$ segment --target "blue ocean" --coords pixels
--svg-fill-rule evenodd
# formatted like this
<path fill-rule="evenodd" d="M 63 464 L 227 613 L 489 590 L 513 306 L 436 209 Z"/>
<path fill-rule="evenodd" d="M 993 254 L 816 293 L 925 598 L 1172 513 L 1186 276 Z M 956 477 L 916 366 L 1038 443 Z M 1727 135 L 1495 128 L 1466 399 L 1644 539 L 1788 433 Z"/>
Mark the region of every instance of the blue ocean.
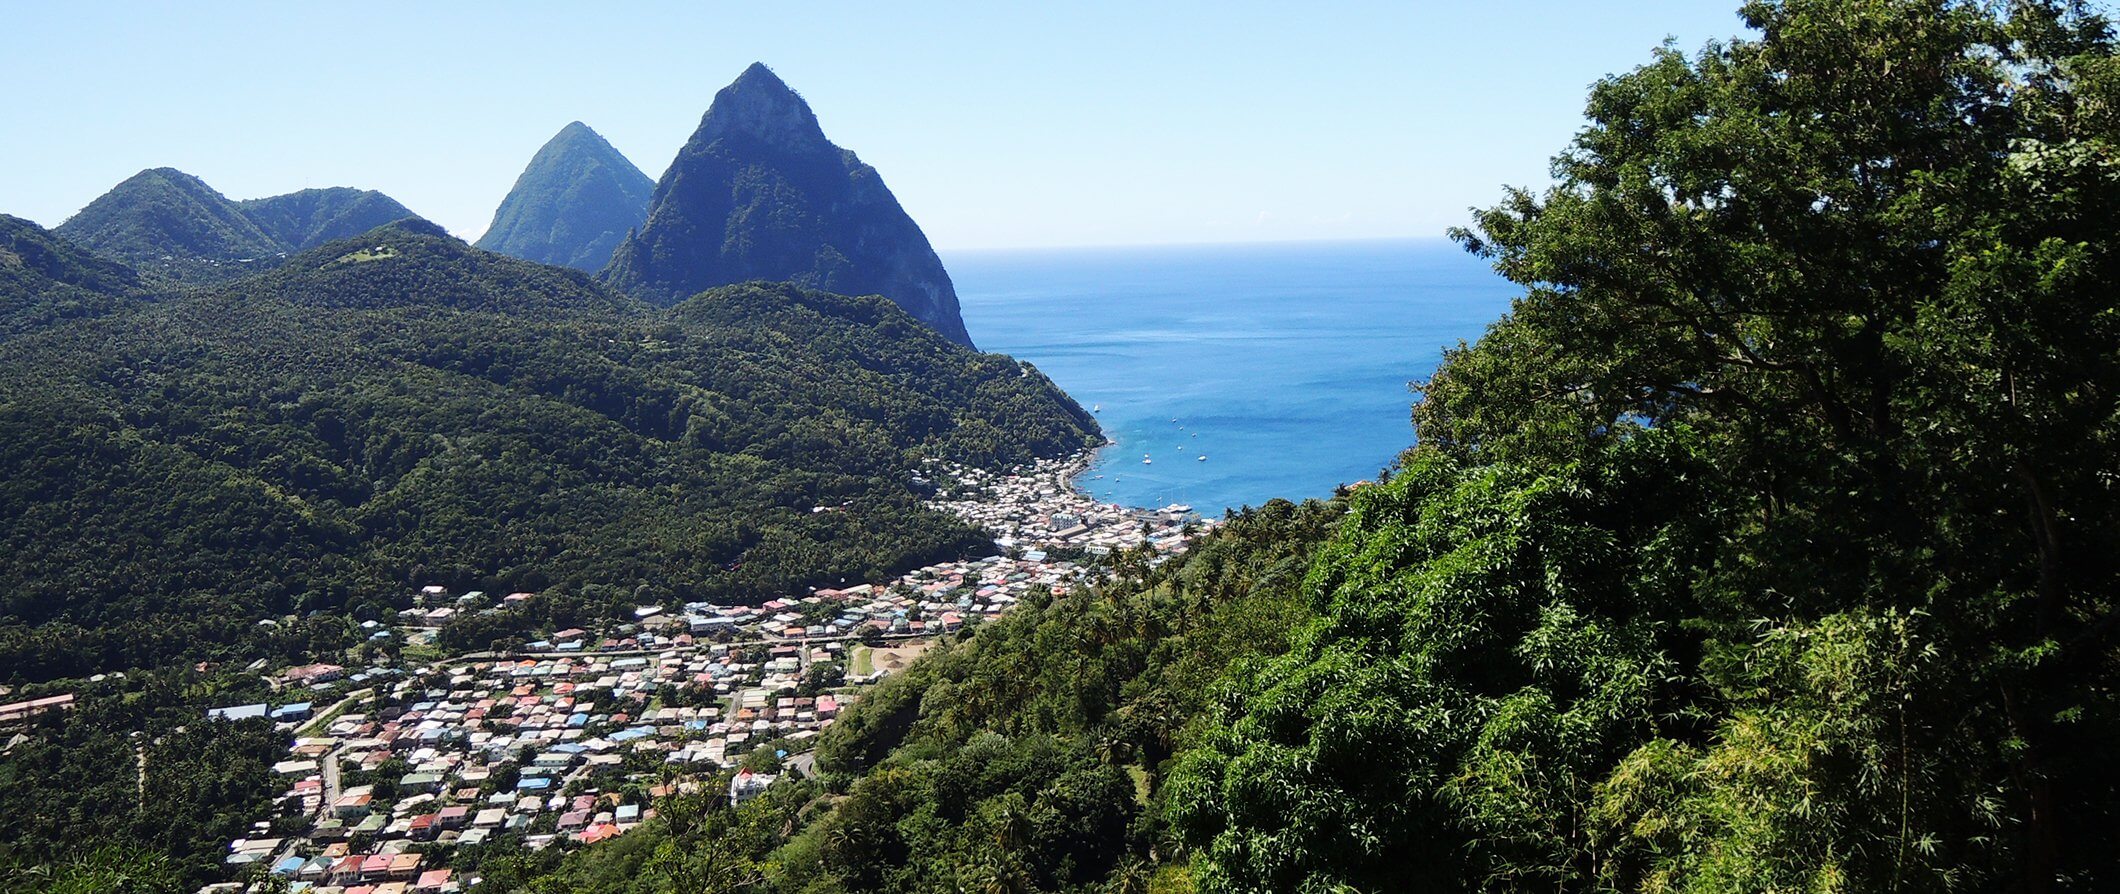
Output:
<path fill-rule="evenodd" d="M 966 325 L 979 347 L 1033 362 L 1085 407 L 1092 407 L 1113 444 L 1077 484 L 1099 499 L 1146 508 L 1184 502 L 1207 515 L 1276 498 L 1324 497 L 1340 485 L 1374 477 L 1411 443 L 1409 384 L 1430 376 L 1446 347 L 1477 339 L 1519 291 L 1455 244 L 1439 240 L 950 252 L 944 259 L 958 290 Z"/>

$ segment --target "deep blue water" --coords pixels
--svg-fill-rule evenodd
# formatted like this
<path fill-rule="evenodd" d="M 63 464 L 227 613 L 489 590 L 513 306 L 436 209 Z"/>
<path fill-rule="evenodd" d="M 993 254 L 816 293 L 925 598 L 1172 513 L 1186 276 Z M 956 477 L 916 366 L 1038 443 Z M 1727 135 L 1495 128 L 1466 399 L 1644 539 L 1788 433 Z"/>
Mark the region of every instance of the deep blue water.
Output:
<path fill-rule="evenodd" d="M 1102 406 L 1097 418 L 1115 443 L 1077 484 L 1101 499 L 1138 507 L 1188 503 L 1204 514 L 1278 498 L 1326 497 L 1339 484 L 1373 477 L 1411 443 L 1409 384 L 1431 374 L 1446 347 L 1475 339 L 1504 312 L 1517 289 L 1451 242 L 1433 241 L 952 252 L 945 259 L 959 294 L 966 326 L 980 347 L 1033 362 L 1085 407 Z"/>

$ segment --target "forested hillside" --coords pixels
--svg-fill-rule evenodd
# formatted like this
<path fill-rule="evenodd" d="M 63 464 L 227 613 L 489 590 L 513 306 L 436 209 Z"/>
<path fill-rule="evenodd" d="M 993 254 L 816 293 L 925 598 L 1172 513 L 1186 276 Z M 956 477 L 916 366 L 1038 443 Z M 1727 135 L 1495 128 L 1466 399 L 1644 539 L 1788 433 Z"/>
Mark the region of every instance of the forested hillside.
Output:
<path fill-rule="evenodd" d="M 0 342 L 21 333 L 64 320 L 101 315 L 123 307 L 141 296 L 144 291 L 135 273 L 125 266 L 90 254 L 29 221 L 0 214 Z"/>
<path fill-rule="evenodd" d="M 556 593 L 605 610 L 618 599 L 754 600 L 990 547 L 971 527 L 921 506 L 908 474 L 921 456 L 996 466 L 1077 451 L 1097 438 L 1090 417 L 1026 364 L 953 346 L 879 298 L 841 298 L 767 284 L 725 287 L 663 311 L 605 290 L 578 273 L 475 251 L 426 224 L 403 223 L 297 256 L 271 274 L 17 337 L 0 361 L 0 517 L 0 670 L 19 681 L 253 653 L 260 620 L 320 610 L 369 618 L 386 610 L 387 595 L 417 584 Z"/>
<path fill-rule="evenodd" d="M 1187 559 L 1092 593 L 1028 607 L 914 667 L 838 722 L 821 751 L 821 776 L 736 808 L 673 800 L 655 832 L 547 867 L 497 870 L 503 888 L 620 891 L 2104 891 L 2118 884 L 2120 673 L 2120 500 L 2113 474 L 2120 405 L 2120 66 L 2108 23 L 2073 6 L 1896 0 L 1786 0 L 1743 7 L 1758 37 L 1656 57 L 1593 88 L 1586 127 L 1556 161 L 1553 189 L 1511 191 L 1458 237 L 1525 289 L 1511 313 L 1424 383 L 1414 416 L 1418 441 L 1388 482 L 1356 490 L 1336 525 L 1329 509 L 1276 507 L 1241 518 Z"/>
<path fill-rule="evenodd" d="M 224 282 L 275 268 L 290 254 L 356 235 L 382 225 L 416 215 L 381 192 L 341 187 L 309 190 L 238 202 L 232 201 L 195 176 L 170 168 L 153 168 L 126 179 L 54 229 L 58 235 L 105 258 L 129 265 L 151 285 L 170 290 Z"/>

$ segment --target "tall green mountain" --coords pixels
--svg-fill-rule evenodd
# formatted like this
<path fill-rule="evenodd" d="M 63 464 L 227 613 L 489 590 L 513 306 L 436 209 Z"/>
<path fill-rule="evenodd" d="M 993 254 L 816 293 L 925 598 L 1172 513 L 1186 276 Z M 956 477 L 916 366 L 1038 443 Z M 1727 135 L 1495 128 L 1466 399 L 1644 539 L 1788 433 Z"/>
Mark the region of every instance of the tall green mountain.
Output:
<path fill-rule="evenodd" d="M 58 235 L 99 254 L 128 264 L 153 285 L 184 286 L 223 282 L 276 267 L 287 254 L 366 231 L 387 222 L 416 215 L 380 192 L 344 188 L 316 189 L 240 202 L 231 201 L 195 176 L 169 168 L 154 168 L 127 179 L 54 229 Z"/>
<path fill-rule="evenodd" d="M 606 266 L 619 244 L 645 221 L 656 184 L 585 123 L 572 122 L 540 148 L 497 209 L 490 227 L 476 243 L 477 247 L 518 258 L 595 272 Z"/>
<path fill-rule="evenodd" d="M 241 201 L 238 208 L 287 251 L 305 250 L 327 242 L 351 237 L 392 222 L 417 216 L 401 204 L 381 192 L 343 187 L 308 189 L 284 195 Z"/>
<path fill-rule="evenodd" d="M 192 175 L 170 168 L 153 168 L 126 179 L 54 229 L 57 234 L 89 250 L 129 264 L 152 279 L 176 283 L 221 281 L 266 268 L 274 256 L 285 250 L 282 243 L 244 213 L 241 207 Z"/>
<path fill-rule="evenodd" d="M 600 276 L 607 283 L 652 302 L 669 303 L 711 286 L 754 280 L 788 281 L 841 294 L 882 294 L 958 344 L 970 345 L 951 280 L 926 238 L 872 168 L 827 140 L 808 104 L 762 64 L 754 64 L 718 93 L 698 128 L 659 181 L 645 225 L 623 243 Z"/>
<path fill-rule="evenodd" d="M 998 466 L 1076 451 L 1097 439 L 1092 419 L 1030 366 L 950 343 L 885 300 L 755 284 L 715 289 L 662 309 L 599 286 L 584 274 L 474 250 L 424 222 L 406 221 L 297 255 L 270 273 L 15 338 L 0 358 L 0 675 L 29 680 L 272 650 L 300 655 L 312 627 L 259 628 L 259 620 L 295 612 L 368 617 L 380 599 L 416 582 L 538 591 L 597 612 L 613 598 L 761 599 L 844 578 L 863 578 L 983 548 L 984 538 L 955 518 L 924 508 L 906 473 L 925 455 Z"/>
<path fill-rule="evenodd" d="M 100 315 L 124 306 L 144 293 L 135 273 L 125 266 L 91 254 L 30 221 L 0 214 L 0 341 L 56 321 Z"/>

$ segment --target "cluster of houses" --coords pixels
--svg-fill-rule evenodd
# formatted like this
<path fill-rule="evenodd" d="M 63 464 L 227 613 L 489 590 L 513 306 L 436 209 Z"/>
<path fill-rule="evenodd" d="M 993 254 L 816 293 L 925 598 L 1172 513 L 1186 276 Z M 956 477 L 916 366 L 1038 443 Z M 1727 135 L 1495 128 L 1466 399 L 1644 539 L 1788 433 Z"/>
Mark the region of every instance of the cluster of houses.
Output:
<path fill-rule="evenodd" d="M 1072 487 L 1072 479 L 1086 470 L 1089 457 L 1043 461 L 1006 475 L 959 465 L 937 464 L 929 473 L 952 483 L 941 486 L 932 504 L 995 533 L 997 545 L 1007 550 L 1037 551 L 1075 548 L 1092 556 L 1150 546 L 1165 554 L 1183 549 L 1192 535 L 1217 523 L 1200 521 L 1186 505 L 1174 505 L 1154 510 L 1130 508 L 1096 501 Z"/>
<path fill-rule="evenodd" d="M 289 758 L 273 768 L 288 781 L 280 802 L 295 806 L 306 827 L 296 836 L 232 841 L 227 862 L 238 870 L 271 872 L 300 894 L 440 894 L 474 884 L 428 858 L 496 841 L 532 848 L 588 844 L 623 834 L 654 815 L 641 782 L 673 773 L 686 780 L 728 767 L 762 744 L 799 751 L 885 670 L 861 668 L 855 653 L 880 639 L 915 639 L 949 632 L 1006 611 L 1037 588 L 1060 592 L 1088 583 L 1098 570 L 1049 553 L 1181 548 L 1197 522 L 1180 508 L 1150 513 L 1094 503 L 1067 487 L 1079 464 L 1046 463 L 1009 477 L 949 467 L 957 493 L 940 493 L 934 504 L 994 531 L 1004 555 L 927 566 L 888 582 L 836 587 L 748 606 L 638 606 L 629 621 L 599 632 L 576 628 L 552 631 L 505 658 L 474 656 L 407 671 L 378 667 L 352 674 L 330 663 L 291 668 L 277 675 L 282 686 L 334 694 L 362 684 L 335 704 L 238 705 L 210 712 L 225 719 L 268 716 L 296 735 Z M 426 587 L 397 623 L 416 630 L 493 603 L 483 595 Z M 732 804 L 757 796 L 779 777 L 744 771 L 729 783 Z M 535 598 L 518 592 L 499 602 Z"/>
<path fill-rule="evenodd" d="M 352 853 L 347 842 L 329 844 L 314 856 L 288 855 L 273 862 L 271 871 L 289 881 L 290 888 L 315 894 L 445 894 L 463 889 L 452 869 L 426 867 L 424 854 L 388 847 L 367 853 Z M 242 857 L 254 862 L 270 861 L 286 847 L 282 839 L 239 840 L 231 857 Z M 241 890 L 241 882 L 210 886 L 201 893 Z"/>

